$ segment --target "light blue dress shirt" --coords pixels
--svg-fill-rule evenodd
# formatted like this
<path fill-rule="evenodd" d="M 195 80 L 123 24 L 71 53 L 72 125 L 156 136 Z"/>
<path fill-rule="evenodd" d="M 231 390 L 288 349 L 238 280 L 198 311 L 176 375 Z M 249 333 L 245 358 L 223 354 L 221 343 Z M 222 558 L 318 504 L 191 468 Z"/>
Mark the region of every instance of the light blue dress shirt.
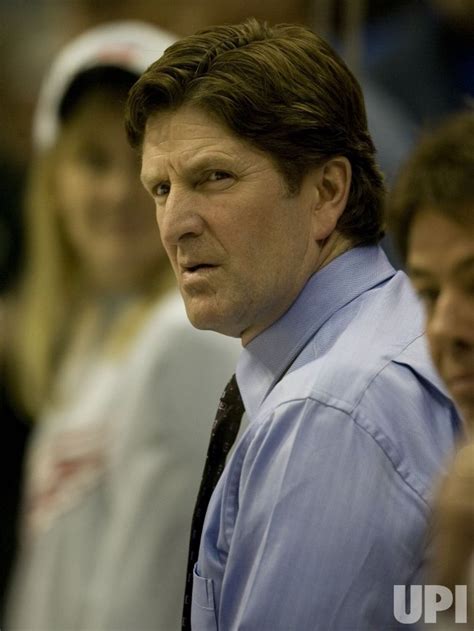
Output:
<path fill-rule="evenodd" d="M 404 272 L 395 272 L 379 247 L 356 248 L 337 258 L 311 278 L 287 313 L 243 349 L 237 368 L 237 378 L 250 423 L 228 463 L 211 500 L 206 517 L 193 586 L 192 629 L 198 631 L 376 631 L 398 628 L 393 615 L 393 584 L 417 584 L 426 554 L 426 532 L 433 481 L 454 444 L 459 420 L 433 369 L 423 338 L 423 312 Z"/>

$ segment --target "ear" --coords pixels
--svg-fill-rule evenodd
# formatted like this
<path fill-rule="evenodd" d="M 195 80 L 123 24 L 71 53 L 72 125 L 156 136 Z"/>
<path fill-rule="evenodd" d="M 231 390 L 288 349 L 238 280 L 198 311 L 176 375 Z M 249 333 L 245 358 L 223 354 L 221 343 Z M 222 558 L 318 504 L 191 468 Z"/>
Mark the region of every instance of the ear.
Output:
<path fill-rule="evenodd" d="M 315 193 L 313 211 L 313 235 L 316 241 L 328 238 L 335 229 L 338 220 L 346 206 L 350 189 L 352 169 L 348 158 L 338 156 L 328 160 L 325 164 L 317 169 L 314 174 Z"/>

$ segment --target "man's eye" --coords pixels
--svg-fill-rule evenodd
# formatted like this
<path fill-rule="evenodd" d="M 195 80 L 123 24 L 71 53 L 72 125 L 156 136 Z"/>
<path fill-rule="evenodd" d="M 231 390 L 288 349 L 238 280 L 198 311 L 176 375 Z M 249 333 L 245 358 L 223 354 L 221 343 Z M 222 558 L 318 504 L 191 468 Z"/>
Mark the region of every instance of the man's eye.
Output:
<path fill-rule="evenodd" d="M 155 186 L 154 190 L 153 192 L 155 197 L 162 197 L 168 194 L 170 190 L 170 186 L 168 182 L 162 182 Z"/>
<path fill-rule="evenodd" d="M 217 181 L 226 179 L 231 177 L 229 173 L 222 171 L 212 171 L 208 176 L 208 180 L 211 181 Z"/>

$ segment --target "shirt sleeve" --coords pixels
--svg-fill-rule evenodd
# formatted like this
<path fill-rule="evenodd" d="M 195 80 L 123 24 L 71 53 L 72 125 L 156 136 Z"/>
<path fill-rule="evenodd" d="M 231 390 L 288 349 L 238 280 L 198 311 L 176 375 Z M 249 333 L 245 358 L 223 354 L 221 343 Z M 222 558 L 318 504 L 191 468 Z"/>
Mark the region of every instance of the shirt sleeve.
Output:
<path fill-rule="evenodd" d="M 122 435 L 110 469 L 107 487 L 107 514 L 101 526 L 103 534 L 94 576 L 88 587 L 81 628 L 105 631 L 134 630 L 172 631 L 180 629 L 180 624 L 191 517 L 204 461 L 211 426 L 220 394 L 235 366 L 237 347 L 224 338 L 195 331 L 187 324 L 172 328 L 163 347 L 141 383 L 137 385 L 122 412 L 120 423 Z"/>
<path fill-rule="evenodd" d="M 225 582 L 215 581 L 218 629 L 303 630 L 321 631 L 385 629 L 393 608 L 393 584 L 410 584 L 419 568 L 428 511 L 426 503 L 408 483 L 376 437 L 370 434 L 348 413 L 310 399 L 283 404 L 249 438 L 249 445 L 241 444 L 242 454 L 236 453 L 222 490 L 218 529 L 207 528 L 208 537 L 219 531 L 218 540 L 203 542 L 204 547 L 215 545 L 216 558 L 200 557 L 199 574 L 213 578 L 213 563 L 225 559 Z M 238 475 L 239 456 L 242 464 Z"/>

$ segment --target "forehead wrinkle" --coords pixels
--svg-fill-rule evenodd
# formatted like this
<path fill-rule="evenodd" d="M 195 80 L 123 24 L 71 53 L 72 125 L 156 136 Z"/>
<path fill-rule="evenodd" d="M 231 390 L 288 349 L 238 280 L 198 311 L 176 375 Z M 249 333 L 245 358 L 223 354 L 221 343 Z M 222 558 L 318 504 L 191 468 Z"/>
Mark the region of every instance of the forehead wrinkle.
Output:
<path fill-rule="evenodd" d="M 218 163 L 230 165 L 230 163 L 236 161 L 236 155 L 232 152 L 210 147 L 207 144 L 196 147 L 186 147 L 183 151 L 172 152 L 168 154 L 170 165 L 176 170 L 188 171 L 193 172 L 209 166 L 214 166 Z"/>
<path fill-rule="evenodd" d="M 249 165 L 241 146 L 239 139 L 219 136 L 213 137 L 209 135 L 175 141 L 165 139 L 155 144 L 151 141 L 145 142 L 142 157 L 142 181 L 154 180 L 169 173 L 192 175 L 207 168 L 217 168 L 235 170 L 242 172 L 248 169 Z M 147 172 L 143 171 L 143 165 L 146 159 L 148 167 Z"/>
<path fill-rule="evenodd" d="M 189 110 L 190 119 L 182 118 L 188 112 L 169 113 L 161 117 L 157 115 L 148 121 L 144 139 L 142 157 L 145 158 L 147 171 L 142 170 L 142 182 L 151 184 L 169 179 L 172 174 L 176 177 L 194 177 L 196 173 L 208 168 L 228 170 L 242 176 L 267 170 L 270 166 L 266 154 L 254 147 L 245 140 L 236 136 L 217 121 L 211 118 L 203 122 L 199 120 L 200 111 Z"/>
<path fill-rule="evenodd" d="M 153 116 L 147 121 L 145 131 L 145 141 L 151 137 L 154 144 L 158 147 L 166 143 L 182 143 L 189 144 L 189 142 L 200 141 L 206 143 L 214 140 L 219 142 L 223 140 L 231 141 L 236 139 L 226 132 L 228 131 L 217 122 L 211 120 L 202 122 L 193 118 L 189 121 L 183 120 L 175 120 L 179 113 L 170 112 L 164 115 L 157 114 Z"/>

